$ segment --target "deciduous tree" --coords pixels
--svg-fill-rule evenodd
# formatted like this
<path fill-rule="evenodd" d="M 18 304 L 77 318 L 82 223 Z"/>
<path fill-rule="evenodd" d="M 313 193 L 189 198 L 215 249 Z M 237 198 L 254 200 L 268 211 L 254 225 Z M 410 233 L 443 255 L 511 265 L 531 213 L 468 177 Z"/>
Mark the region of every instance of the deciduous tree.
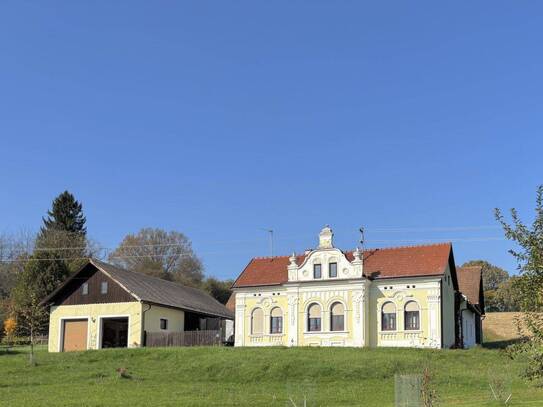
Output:
<path fill-rule="evenodd" d="M 516 258 L 520 275 L 514 285 L 521 308 L 524 312 L 523 322 L 531 335 L 531 339 L 522 345 L 521 351 L 528 354 L 529 365 L 526 374 L 529 378 L 543 383 L 543 260 L 543 184 L 537 190 L 536 204 L 534 220 L 530 226 L 524 223 L 515 209 L 510 209 L 511 223 L 507 221 L 499 209 L 494 210 L 496 217 L 502 226 L 506 237 L 516 243 L 516 248 L 510 250 L 511 254 Z"/>
<path fill-rule="evenodd" d="M 159 277 L 167 280 L 176 281 L 186 285 L 198 287 L 203 281 L 203 267 L 201 262 L 194 252 L 190 241 L 183 233 L 172 231 L 168 232 L 157 228 L 143 228 L 138 233 L 127 235 L 116 250 L 108 257 L 111 262 L 131 270 Z"/>

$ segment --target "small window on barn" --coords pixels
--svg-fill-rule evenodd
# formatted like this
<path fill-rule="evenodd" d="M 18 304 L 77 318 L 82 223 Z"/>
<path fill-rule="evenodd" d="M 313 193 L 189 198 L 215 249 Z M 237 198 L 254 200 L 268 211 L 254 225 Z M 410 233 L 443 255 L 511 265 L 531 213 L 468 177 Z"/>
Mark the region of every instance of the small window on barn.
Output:
<path fill-rule="evenodd" d="M 106 281 L 102 281 L 104 282 L 101 282 L 100 290 L 101 294 L 107 294 L 108 290 L 108 282 Z"/>
<path fill-rule="evenodd" d="M 83 283 L 82 286 L 82 295 L 88 295 L 89 290 L 88 283 Z"/>
<path fill-rule="evenodd" d="M 168 320 L 163 318 L 161 318 L 160 321 L 160 329 L 163 330 L 167 330 L 168 328 Z"/>

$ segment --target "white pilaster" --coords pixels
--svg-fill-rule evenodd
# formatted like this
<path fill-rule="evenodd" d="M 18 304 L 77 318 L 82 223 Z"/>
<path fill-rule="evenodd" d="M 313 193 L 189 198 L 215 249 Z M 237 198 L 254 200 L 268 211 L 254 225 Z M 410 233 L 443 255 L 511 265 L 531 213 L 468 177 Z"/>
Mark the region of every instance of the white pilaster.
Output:
<path fill-rule="evenodd" d="M 245 299 L 243 295 L 236 293 L 236 299 L 235 304 L 236 302 L 235 315 L 235 346 L 245 346 L 244 340 L 245 326 L 244 322 L 245 320 Z"/>
<path fill-rule="evenodd" d="M 288 346 L 298 346 L 298 319 L 299 310 L 298 312 L 299 303 L 298 292 L 288 293 Z"/>
<path fill-rule="evenodd" d="M 437 348 L 441 348 L 442 342 L 441 334 L 440 329 L 440 303 L 441 299 L 439 290 L 430 290 L 427 297 L 428 303 L 428 324 L 429 340 L 427 345 L 433 347 Z"/>

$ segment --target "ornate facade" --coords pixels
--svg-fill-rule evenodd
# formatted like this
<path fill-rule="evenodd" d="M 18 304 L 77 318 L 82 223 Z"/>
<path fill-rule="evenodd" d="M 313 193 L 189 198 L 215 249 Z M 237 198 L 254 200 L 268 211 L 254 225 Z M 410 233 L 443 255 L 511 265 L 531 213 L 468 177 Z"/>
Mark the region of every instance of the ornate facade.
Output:
<path fill-rule="evenodd" d="M 458 343 L 456 299 L 458 288 L 451 244 L 445 244 L 381 249 L 342 251 L 334 247 L 332 230 L 327 226 L 320 231 L 318 248 L 296 255 L 253 259 L 234 283 L 234 293 L 229 305 L 235 308 L 235 346 L 341 346 L 364 347 L 389 346 L 447 348 Z"/>

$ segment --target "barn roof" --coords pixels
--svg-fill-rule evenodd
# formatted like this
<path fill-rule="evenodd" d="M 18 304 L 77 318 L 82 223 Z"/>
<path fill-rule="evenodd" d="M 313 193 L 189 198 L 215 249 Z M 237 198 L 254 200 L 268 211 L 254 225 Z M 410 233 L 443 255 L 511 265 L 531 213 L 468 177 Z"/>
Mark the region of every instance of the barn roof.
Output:
<path fill-rule="evenodd" d="M 139 301 L 181 309 L 213 316 L 217 316 L 232 319 L 234 315 L 227 308 L 205 292 L 195 288 L 189 287 L 173 282 L 131 271 L 95 259 L 91 259 L 80 271 L 90 264 L 106 274 L 116 282 Z M 41 303 L 49 303 L 55 298 L 70 281 L 77 277 L 78 272 L 64 282 L 61 286 L 45 299 Z"/>

